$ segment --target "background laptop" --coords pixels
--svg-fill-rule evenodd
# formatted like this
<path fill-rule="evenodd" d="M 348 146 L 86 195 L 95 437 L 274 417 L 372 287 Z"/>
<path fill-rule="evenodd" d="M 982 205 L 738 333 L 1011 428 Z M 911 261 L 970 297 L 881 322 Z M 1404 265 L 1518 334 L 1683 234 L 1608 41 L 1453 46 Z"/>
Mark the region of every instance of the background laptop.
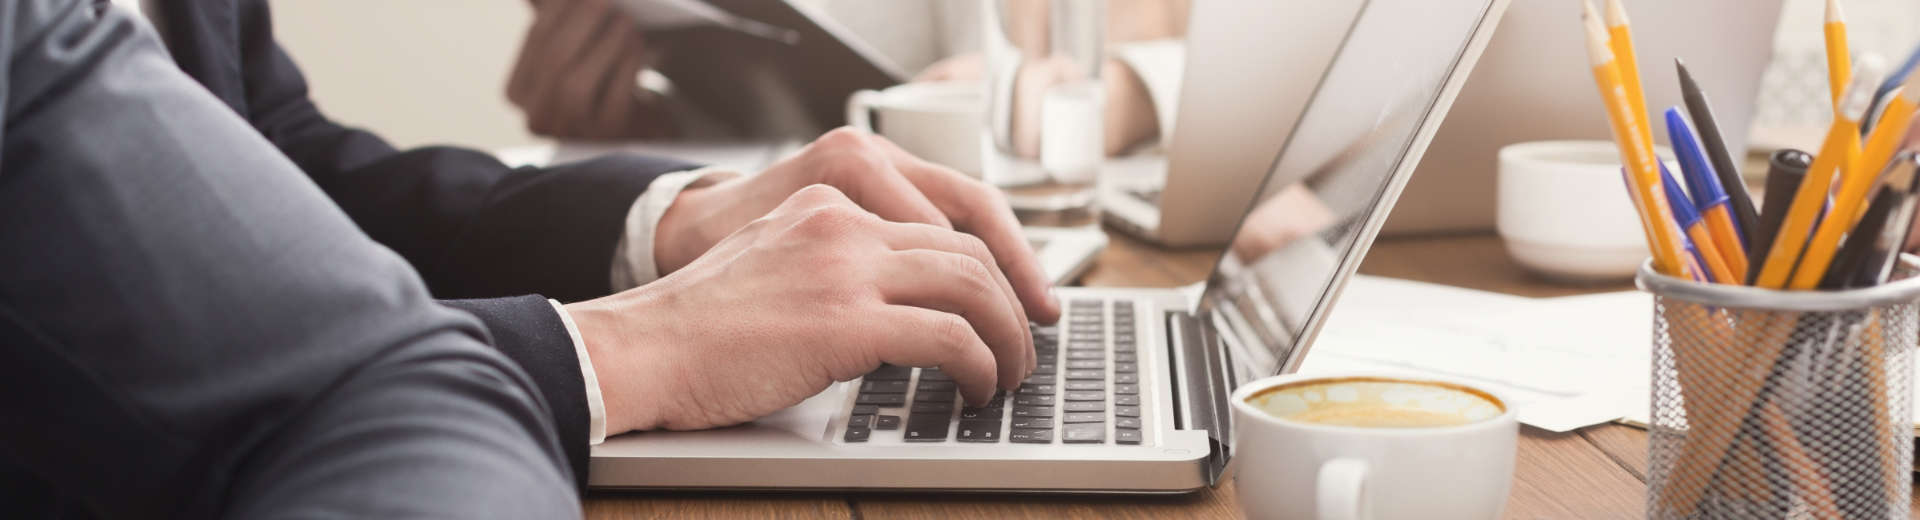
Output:
<path fill-rule="evenodd" d="M 1248 191 L 1273 194 L 1239 222 L 1245 236 L 1256 236 L 1294 222 L 1285 216 L 1301 210 L 1321 212 L 1320 225 L 1290 240 L 1240 243 L 1221 259 L 1201 295 L 1186 289 L 1061 289 L 1068 313 L 1057 326 L 1035 327 L 1042 368 L 994 407 L 959 408 L 948 379 L 935 368 L 884 367 L 859 381 L 838 384 L 794 407 L 743 426 L 696 432 L 649 432 L 618 436 L 593 449 L 590 485 L 597 488 L 750 489 L 853 489 L 1160 493 L 1188 491 L 1219 482 L 1230 460 L 1231 430 L 1224 399 L 1238 382 L 1295 368 L 1344 283 L 1354 270 L 1498 21 L 1507 0 L 1373 0 L 1362 3 L 1325 78 L 1265 176 L 1266 187 Z M 1274 20 L 1245 19 L 1239 23 L 1269 26 Z"/>

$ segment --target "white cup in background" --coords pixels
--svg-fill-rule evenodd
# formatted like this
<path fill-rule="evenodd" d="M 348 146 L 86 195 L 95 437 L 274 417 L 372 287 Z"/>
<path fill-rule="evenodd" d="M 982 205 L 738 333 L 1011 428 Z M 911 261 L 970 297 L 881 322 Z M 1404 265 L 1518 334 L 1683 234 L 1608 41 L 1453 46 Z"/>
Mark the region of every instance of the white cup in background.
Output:
<path fill-rule="evenodd" d="M 1509 145 L 1500 150 L 1497 189 L 1497 227 L 1510 255 L 1524 267 L 1551 278 L 1577 282 L 1628 280 L 1649 255 L 1640 221 L 1621 174 L 1621 161 L 1614 143 L 1603 141 L 1543 141 Z M 1672 155 L 1663 148 L 1657 152 L 1664 158 Z M 1677 173 L 1678 166 L 1669 162 L 1669 169 Z"/>
<path fill-rule="evenodd" d="M 1347 520 L 1437 520 L 1497 518 L 1508 500 L 1517 445 L 1518 425 L 1512 406 L 1505 399 L 1466 384 L 1441 379 L 1363 374 L 1292 375 L 1265 378 L 1243 385 L 1232 394 L 1236 496 L 1248 518 Z M 1404 413 L 1461 413 L 1459 421 L 1438 426 L 1349 425 L 1281 413 L 1283 398 L 1319 404 L 1371 398 L 1394 404 Z M 1318 410 L 1355 418 L 1366 414 L 1350 409 Z M 1355 384 L 1373 385 L 1371 389 L 1356 389 Z"/>
<path fill-rule="evenodd" d="M 983 84 L 973 81 L 907 83 L 878 91 L 862 90 L 854 93 L 847 102 L 847 119 L 849 125 L 882 135 L 916 156 L 977 177 L 981 172 L 983 141 L 981 130 L 985 99 Z"/>

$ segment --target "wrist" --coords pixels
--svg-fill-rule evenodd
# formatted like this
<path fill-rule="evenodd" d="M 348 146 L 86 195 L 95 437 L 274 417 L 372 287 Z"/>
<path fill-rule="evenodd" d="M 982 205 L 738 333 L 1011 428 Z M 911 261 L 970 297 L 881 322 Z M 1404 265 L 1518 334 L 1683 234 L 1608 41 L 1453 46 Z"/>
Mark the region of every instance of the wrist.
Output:
<path fill-rule="evenodd" d="M 714 242 L 700 225 L 703 220 L 701 210 L 706 194 L 712 188 L 705 186 L 688 186 L 680 191 L 662 214 L 654 234 L 654 252 L 657 275 L 663 277 L 687 265 L 705 251 L 707 245 Z"/>
<path fill-rule="evenodd" d="M 670 371 L 660 369 L 670 364 L 657 347 L 664 344 L 658 336 L 667 331 L 640 322 L 655 314 L 637 308 L 647 306 L 649 297 L 637 289 L 607 297 L 564 305 L 575 324 L 596 373 L 604 409 L 607 435 L 611 436 L 631 431 L 655 429 L 669 416 L 663 396 L 672 395 L 662 390 L 672 385 L 666 376 Z"/>

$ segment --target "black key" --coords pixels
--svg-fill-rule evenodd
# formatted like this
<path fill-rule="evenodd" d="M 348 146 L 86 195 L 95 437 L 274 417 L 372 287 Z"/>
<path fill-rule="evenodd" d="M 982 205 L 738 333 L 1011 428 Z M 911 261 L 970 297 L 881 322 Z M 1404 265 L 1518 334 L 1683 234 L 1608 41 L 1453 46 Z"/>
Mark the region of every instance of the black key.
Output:
<path fill-rule="evenodd" d="M 923 391 L 954 391 L 956 388 L 956 384 L 950 381 L 923 381 L 917 384 L 917 389 Z"/>
<path fill-rule="evenodd" d="M 929 415 L 915 414 L 908 417 L 903 436 L 904 440 L 910 442 L 933 442 L 945 440 L 947 436 L 950 422 L 948 415 Z"/>
<path fill-rule="evenodd" d="M 1037 353 L 1041 351 L 1036 350 L 1035 363 L 1057 363 L 1058 359 L 1058 355 L 1054 353 Z"/>
<path fill-rule="evenodd" d="M 863 378 L 869 381 L 904 381 L 910 378 L 913 370 L 913 367 L 908 367 L 892 365 L 883 365 Z"/>
<path fill-rule="evenodd" d="M 1117 406 L 1136 406 L 1140 404 L 1140 399 L 1138 395 L 1116 395 L 1114 399 L 1114 404 Z"/>
<path fill-rule="evenodd" d="M 1069 391 L 1064 396 L 1065 401 L 1104 401 L 1106 396 L 1104 392 Z"/>
<path fill-rule="evenodd" d="M 1001 407 L 1004 403 L 1006 401 L 1007 395 L 1005 390 L 997 390 L 985 406 L 981 406 L 981 408 L 994 408 Z"/>
<path fill-rule="evenodd" d="M 1114 369 L 1116 373 L 1133 373 L 1137 372 L 1137 363 L 1116 363 Z"/>
<path fill-rule="evenodd" d="M 901 394 L 860 394 L 856 400 L 856 404 L 861 405 L 872 405 L 891 408 L 903 406 L 905 402 L 905 395 Z"/>
<path fill-rule="evenodd" d="M 967 420 L 959 423 L 956 439 L 962 442 L 981 442 L 988 443 L 1000 441 L 1001 423 L 996 420 Z"/>
<path fill-rule="evenodd" d="M 1116 343 L 1126 343 L 1130 344 L 1135 342 L 1135 336 L 1131 332 L 1127 333 L 1116 333 L 1114 338 Z"/>
<path fill-rule="evenodd" d="M 1038 363 L 1033 373 L 1035 375 L 1054 375 L 1057 371 L 1057 363 Z"/>
<path fill-rule="evenodd" d="M 872 426 L 874 415 L 856 415 L 850 417 L 848 423 L 849 428 L 868 428 Z"/>
<path fill-rule="evenodd" d="M 1105 390 L 1105 383 L 1102 381 L 1069 381 L 1066 385 L 1067 391 L 1101 391 Z"/>
<path fill-rule="evenodd" d="M 1115 427 L 1119 429 L 1129 429 L 1136 430 L 1141 428 L 1142 424 L 1141 418 L 1133 417 L 1117 417 L 1115 420 Z"/>
<path fill-rule="evenodd" d="M 1102 360 L 1071 360 L 1067 362 L 1067 368 L 1072 369 L 1105 369 L 1105 362 Z"/>
<path fill-rule="evenodd" d="M 1045 429 L 1026 429 L 1016 428 L 1011 430 L 1008 436 L 1009 441 L 1015 443 L 1038 443 L 1043 444 L 1052 442 L 1053 431 L 1049 428 Z"/>
<path fill-rule="evenodd" d="M 937 369 L 928 369 L 923 371 L 922 369 L 920 379 L 922 381 L 952 381 L 952 377 Z"/>
<path fill-rule="evenodd" d="M 877 415 L 874 428 L 878 430 L 896 430 L 900 428 L 901 420 L 899 416 L 887 415 Z"/>
<path fill-rule="evenodd" d="M 851 415 L 871 415 L 879 413 L 878 407 L 873 405 L 855 405 L 852 410 Z"/>
<path fill-rule="evenodd" d="M 861 392 L 866 393 L 886 394 L 905 393 L 908 389 L 908 382 L 904 380 L 869 380 L 862 383 Z"/>
<path fill-rule="evenodd" d="M 845 430 L 844 440 L 847 442 L 865 442 L 870 439 L 871 429 L 864 427 L 850 427 Z"/>
<path fill-rule="evenodd" d="M 1120 374 L 1115 374 L 1114 379 L 1114 383 L 1125 384 L 1136 384 L 1139 380 L 1138 375 L 1133 373 L 1122 373 Z"/>
<path fill-rule="evenodd" d="M 1052 384 L 1054 381 L 1054 376 L 1050 374 L 1045 375 L 1033 375 L 1022 381 L 1022 386 Z"/>
<path fill-rule="evenodd" d="M 955 407 L 954 403 L 950 401 L 942 402 L 934 401 L 936 402 L 915 402 L 911 408 L 911 413 L 916 414 L 928 413 L 931 414 L 940 414 L 949 413 L 953 411 Z"/>
<path fill-rule="evenodd" d="M 1114 393 L 1121 395 L 1137 395 L 1139 392 L 1139 386 L 1136 384 L 1117 384 L 1114 388 Z"/>
<path fill-rule="evenodd" d="M 1004 415 L 1004 408 L 996 407 L 986 407 L 984 408 L 962 408 L 959 415 L 960 419 L 964 420 L 979 419 L 986 419 L 997 420 Z"/>
<path fill-rule="evenodd" d="M 1053 395 L 1057 387 L 1052 384 L 1040 384 L 1038 385 L 1024 385 L 1016 391 L 1016 395 Z"/>
<path fill-rule="evenodd" d="M 1137 406 L 1115 406 L 1114 415 L 1118 417 L 1140 417 L 1140 408 Z"/>
<path fill-rule="evenodd" d="M 1089 359 L 1096 360 L 1105 359 L 1105 352 L 1100 350 L 1078 350 L 1074 351 L 1069 351 L 1067 357 L 1070 360 L 1085 360 Z"/>
<path fill-rule="evenodd" d="M 1053 427 L 1053 417 L 1013 417 L 1010 422 L 1010 426 L 1015 429 L 1038 428 L 1047 428 L 1049 429 Z"/>
<path fill-rule="evenodd" d="M 1021 395 L 1015 397 L 1014 402 L 1015 406 L 1051 406 L 1055 404 L 1055 396 L 1051 395 Z"/>
<path fill-rule="evenodd" d="M 1104 424 L 1087 423 L 1089 424 L 1069 424 L 1064 427 L 1061 435 L 1063 442 L 1071 444 L 1098 443 L 1103 443 L 1105 439 L 1106 428 Z"/>
<path fill-rule="evenodd" d="M 1106 410 L 1105 401 L 1078 401 L 1065 403 L 1063 409 L 1068 412 L 1098 412 Z"/>
<path fill-rule="evenodd" d="M 1141 430 L 1115 430 L 1115 440 L 1118 444 L 1129 445 L 1136 445 L 1141 444 L 1143 437 Z"/>
<path fill-rule="evenodd" d="M 1133 353 L 1117 353 L 1112 359 L 1117 363 L 1137 363 L 1137 354 Z"/>
<path fill-rule="evenodd" d="M 1018 417 L 1050 417 L 1054 415 L 1054 408 L 1050 406 L 1015 406 L 1013 410 L 1013 416 Z"/>
<path fill-rule="evenodd" d="M 942 402 L 940 401 L 950 402 L 954 400 L 957 395 L 953 392 L 923 392 L 916 393 L 914 400 L 917 402 Z"/>
<path fill-rule="evenodd" d="M 1105 423 L 1105 418 L 1104 414 L 1097 412 L 1083 412 L 1079 413 L 1069 413 L 1064 415 L 1062 422 L 1068 424 L 1095 423 Z"/>
<path fill-rule="evenodd" d="M 1065 376 L 1070 382 L 1073 380 L 1104 380 L 1106 376 L 1105 372 L 1101 370 L 1069 370 Z"/>

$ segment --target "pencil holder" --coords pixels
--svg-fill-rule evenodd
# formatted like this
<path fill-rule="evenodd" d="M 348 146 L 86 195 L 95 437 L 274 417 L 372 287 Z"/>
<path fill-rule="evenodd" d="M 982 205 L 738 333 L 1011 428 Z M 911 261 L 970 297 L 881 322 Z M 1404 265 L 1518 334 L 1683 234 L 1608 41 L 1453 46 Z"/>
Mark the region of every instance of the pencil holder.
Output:
<path fill-rule="evenodd" d="M 1869 288 L 1843 291 L 1775 291 L 1748 287 L 1697 283 L 1655 273 L 1649 263 L 1640 269 L 1636 284 L 1655 295 L 1647 513 L 1650 518 L 1909 518 L 1912 486 L 1911 362 L 1920 316 L 1920 278 L 1915 278 L 1915 257 L 1903 256 L 1897 281 Z"/>

